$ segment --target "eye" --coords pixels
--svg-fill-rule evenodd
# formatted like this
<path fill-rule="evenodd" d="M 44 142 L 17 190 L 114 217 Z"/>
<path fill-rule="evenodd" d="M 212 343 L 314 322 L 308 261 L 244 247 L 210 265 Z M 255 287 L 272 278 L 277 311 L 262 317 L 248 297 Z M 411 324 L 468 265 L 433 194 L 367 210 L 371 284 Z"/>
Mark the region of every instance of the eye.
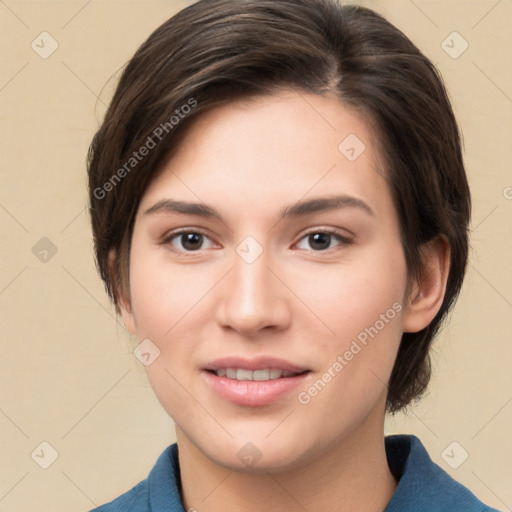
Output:
<path fill-rule="evenodd" d="M 202 249 L 212 248 L 213 244 L 208 236 L 200 231 L 188 229 L 182 229 L 168 235 L 161 243 L 171 245 L 172 249 L 178 252 L 184 252 L 186 253 L 197 252 Z M 333 248 L 332 242 L 338 241 L 338 245 L 349 245 L 353 243 L 350 239 L 333 230 L 317 230 L 305 234 L 301 240 L 305 240 L 313 248 L 298 247 L 301 249 L 311 250 L 315 252 L 322 252 Z M 210 241 L 210 246 L 204 247 L 204 241 Z"/>
<path fill-rule="evenodd" d="M 173 248 L 179 252 L 195 252 L 201 249 L 209 248 L 203 246 L 204 240 L 211 240 L 203 233 L 197 230 L 183 229 L 182 230 L 172 233 L 163 240 L 163 244 L 170 244 Z M 175 245 L 179 245 L 177 249 Z"/>
<path fill-rule="evenodd" d="M 329 230 L 319 230 L 317 229 L 306 234 L 301 240 L 306 240 L 307 242 L 313 249 L 304 248 L 307 250 L 312 250 L 316 252 L 326 251 L 333 248 L 330 243 L 337 240 L 340 244 L 338 245 L 349 245 L 353 243 L 353 241 L 349 239 L 335 231 Z"/>

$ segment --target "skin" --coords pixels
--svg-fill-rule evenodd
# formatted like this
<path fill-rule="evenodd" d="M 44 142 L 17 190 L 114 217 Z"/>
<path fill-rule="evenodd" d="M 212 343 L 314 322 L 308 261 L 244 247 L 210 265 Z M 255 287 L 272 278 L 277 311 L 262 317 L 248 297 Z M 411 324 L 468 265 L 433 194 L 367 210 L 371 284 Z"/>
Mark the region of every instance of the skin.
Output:
<path fill-rule="evenodd" d="M 383 431 L 386 389 L 403 332 L 416 332 L 430 323 L 442 304 L 448 271 L 449 248 L 443 238 L 424 248 L 424 279 L 410 281 L 399 236 L 399 222 L 383 173 L 374 136 L 367 121 L 333 97 L 284 91 L 273 96 L 221 106 L 199 117 L 179 148 L 156 175 L 143 196 L 136 218 L 130 256 L 129 294 L 121 297 L 121 312 L 127 329 L 141 340 L 149 338 L 161 353 L 146 369 L 150 383 L 162 405 L 175 422 L 185 508 L 213 512 L 229 510 L 246 511 L 383 511 L 397 486 L 386 462 Z M 255 407 L 235 405 L 216 394 L 208 385 L 201 369 L 211 360 L 229 355 L 250 358 L 260 355 L 279 357 L 310 369 L 303 385 L 270 405 Z M 374 325 L 396 303 L 402 308 L 307 405 L 299 402 L 296 396 L 319 379 L 364 329 Z M 279 219 L 280 210 L 301 200 L 335 195 L 344 193 L 362 200 L 373 210 L 374 216 L 355 206 L 317 212 L 299 218 Z M 169 212 L 143 213 L 159 201 L 166 198 L 205 203 L 221 213 L 222 220 Z M 367 148 L 355 161 L 349 161 L 337 148 L 347 135 L 355 133 Z M 247 236 L 252 236 L 264 252 L 253 262 L 248 264 L 235 250 Z M 321 250 L 307 235 L 333 230 L 352 241 L 349 245 L 332 236 Z M 207 235 L 187 252 L 184 236 L 168 237 L 180 227 Z M 262 456 L 252 467 L 237 457 L 237 452 L 250 441 Z"/>

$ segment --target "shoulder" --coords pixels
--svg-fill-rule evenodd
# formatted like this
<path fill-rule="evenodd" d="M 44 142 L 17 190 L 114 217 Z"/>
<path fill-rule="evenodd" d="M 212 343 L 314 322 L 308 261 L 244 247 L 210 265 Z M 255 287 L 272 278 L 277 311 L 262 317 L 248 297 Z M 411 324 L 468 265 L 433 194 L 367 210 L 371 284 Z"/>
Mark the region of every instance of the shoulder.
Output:
<path fill-rule="evenodd" d="M 90 511 L 93 512 L 182 512 L 183 508 L 179 490 L 179 470 L 177 445 L 173 444 L 167 447 L 159 457 L 146 479 L 140 482 L 128 491 L 113 500 Z"/>
<path fill-rule="evenodd" d="M 398 482 L 398 486 L 385 512 L 395 512 L 412 509 L 416 512 L 500 512 L 483 503 L 467 488 L 455 480 L 439 466 L 433 462 L 419 439 L 412 435 L 395 435 L 386 437 L 386 452 L 390 468 Z"/>
<path fill-rule="evenodd" d="M 89 512 L 143 512 L 150 511 L 149 504 L 148 484 L 147 479 L 142 481 L 125 493 L 110 502 L 100 506 Z"/>

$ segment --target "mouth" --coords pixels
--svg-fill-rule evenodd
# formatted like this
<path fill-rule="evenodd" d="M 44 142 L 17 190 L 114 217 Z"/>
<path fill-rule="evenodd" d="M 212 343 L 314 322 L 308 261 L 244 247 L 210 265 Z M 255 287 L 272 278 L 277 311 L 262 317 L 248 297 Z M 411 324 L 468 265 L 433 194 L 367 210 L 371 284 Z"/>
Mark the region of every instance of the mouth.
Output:
<path fill-rule="evenodd" d="M 245 360 L 238 358 L 225 358 L 211 363 L 204 368 L 203 374 L 209 387 L 221 398 L 237 405 L 251 407 L 268 405 L 279 400 L 284 400 L 289 397 L 295 388 L 302 384 L 311 370 L 293 364 L 284 360 L 272 358 L 262 358 L 250 360 Z"/>
<path fill-rule="evenodd" d="M 216 370 L 206 370 L 220 377 L 224 377 L 239 381 L 266 381 L 296 376 L 307 372 L 310 370 L 305 370 L 301 372 L 294 372 L 282 369 L 263 369 L 251 370 L 239 368 L 220 368 Z"/>

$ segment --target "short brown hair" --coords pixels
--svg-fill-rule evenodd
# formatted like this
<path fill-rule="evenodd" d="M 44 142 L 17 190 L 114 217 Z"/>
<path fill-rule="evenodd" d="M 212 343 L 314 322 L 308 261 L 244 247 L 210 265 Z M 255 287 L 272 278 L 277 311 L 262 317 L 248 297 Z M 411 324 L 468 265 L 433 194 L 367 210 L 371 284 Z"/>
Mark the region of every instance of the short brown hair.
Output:
<path fill-rule="evenodd" d="M 201 0 L 179 12 L 154 31 L 126 65 L 103 122 L 89 147 L 88 162 L 90 208 L 97 268 L 119 313 L 119 291 L 129 292 L 129 253 L 135 215 L 144 192 L 161 163 L 175 151 L 191 123 L 203 112 L 236 99 L 275 94 L 280 89 L 291 89 L 322 95 L 333 92 L 345 105 L 355 108 L 370 119 L 378 134 L 378 142 L 386 166 L 385 173 L 399 218 L 402 244 L 410 276 L 419 277 L 421 272 L 421 245 L 441 235 L 445 235 L 451 247 L 450 268 L 445 296 L 439 312 L 427 327 L 416 333 L 404 333 L 389 384 L 387 411 L 396 412 L 423 394 L 430 379 L 429 347 L 444 318 L 460 293 L 467 262 L 471 199 L 463 162 L 459 130 L 441 77 L 434 66 L 404 34 L 374 11 L 358 6 L 342 6 L 333 0 Z M 132 160 L 135 151 L 150 144 L 150 139 L 157 144 L 140 159 Z M 157 127 L 162 138 L 154 141 Z M 109 253 L 116 257 L 109 266 Z"/>

